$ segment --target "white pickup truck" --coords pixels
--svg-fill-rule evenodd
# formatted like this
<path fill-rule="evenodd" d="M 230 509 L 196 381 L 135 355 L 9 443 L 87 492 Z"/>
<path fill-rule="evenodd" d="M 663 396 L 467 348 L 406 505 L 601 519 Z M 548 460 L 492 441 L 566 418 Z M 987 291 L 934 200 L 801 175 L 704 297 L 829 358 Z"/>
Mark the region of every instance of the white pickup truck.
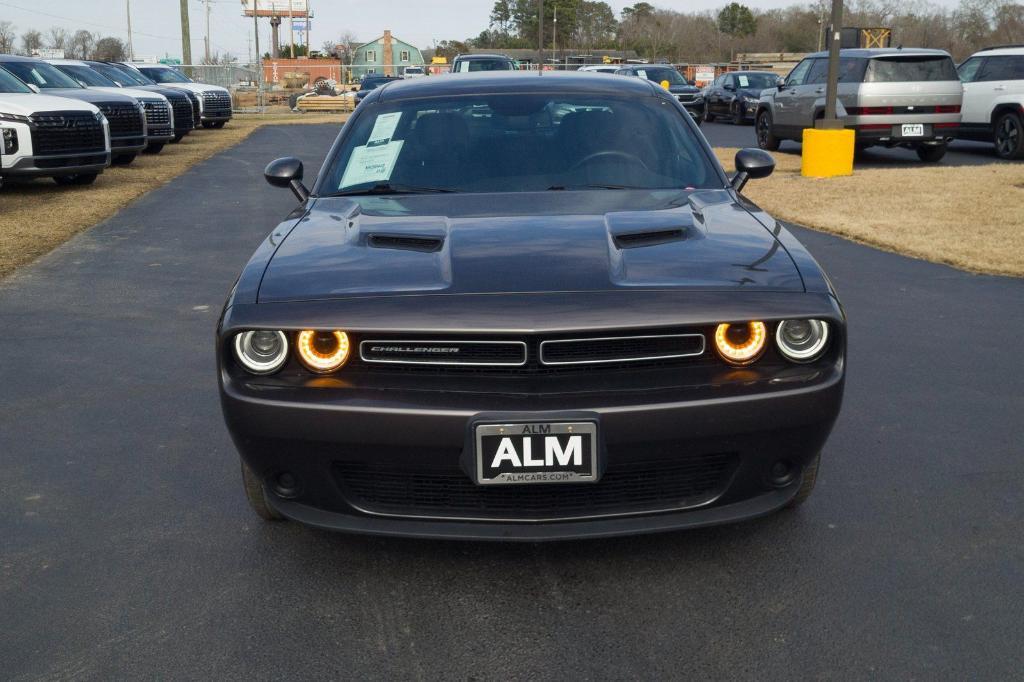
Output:
<path fill-rule="evenodd" d="M 111 152 L 108 121 L 96 106 L 80 100 L 36 94 L 17 78 L 0 68 L 0 184 L 7 177 L 51 177 L 60 185 L 89 185 L 110 164 Z"/>

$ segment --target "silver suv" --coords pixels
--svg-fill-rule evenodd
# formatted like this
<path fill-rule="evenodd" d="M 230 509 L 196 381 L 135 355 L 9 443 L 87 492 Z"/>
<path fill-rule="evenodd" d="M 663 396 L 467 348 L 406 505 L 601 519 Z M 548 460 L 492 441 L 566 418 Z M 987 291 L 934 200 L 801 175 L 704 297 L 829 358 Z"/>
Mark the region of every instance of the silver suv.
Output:
<path fill-rule="evenodd" d="M 1005 159 L 1024 159 L 1024 45 L 983 49 L 968 59 L 958 68 L 964 91 L 962 118 L 961 125 L 957 134 L 958 138 L 994 143 L 997 155 Z"/>
<path fill-rule="evenodd" d="M 953 61 L 946 51 L 925 49 L 850 49 L 841 51 L 838 114 L 848 128 L 854 129 L 857 149 L 876 146 L 913 148 L 921 160 L 931 162 L 940 160 L 959 125 L 963 92 Z M 777 88 L 762 92 L 756 115 L 756 130 L 759 147 L 775 151 L 783 139 L 801 140 L 803 129 L 813 127 L 815 120 L 824 117 L 828 53 L 820 52 L 808 56 L 795 67 Z"/>

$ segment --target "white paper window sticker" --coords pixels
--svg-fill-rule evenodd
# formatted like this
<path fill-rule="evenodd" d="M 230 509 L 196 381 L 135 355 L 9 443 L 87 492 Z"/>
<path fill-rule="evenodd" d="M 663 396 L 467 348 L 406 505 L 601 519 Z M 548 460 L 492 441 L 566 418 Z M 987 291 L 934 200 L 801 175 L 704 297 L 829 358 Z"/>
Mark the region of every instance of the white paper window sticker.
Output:
<path fill-rule="evenodd" d="M 361 146 L 354 149 L 351 155 L 339 187 L 341 189 L 371 182 L 385 182 L 389 180 L 404 143 L 401 139 L 376 146 Z"/>
<path fill-rule="evenodd" d="M 375 121 L 374 127 L 370 135 L 366 146 L 372 147 L 389 144 L 402 116 L 402 112 L 393 112 L 384 114 L 378 115 Z"/>
<path fill-rule="evenodd" d="M 749 87 L 749 81 L 748 77 L 744 75 L 740 75 L 738 78 L 740 87 Z"/>
<path fill-rule="evenodd" d="M 647 74 L 646 70 L 640 69 L 637 71 L 637 75 L 641 78 L 645 79 L 647 78 Z"/>

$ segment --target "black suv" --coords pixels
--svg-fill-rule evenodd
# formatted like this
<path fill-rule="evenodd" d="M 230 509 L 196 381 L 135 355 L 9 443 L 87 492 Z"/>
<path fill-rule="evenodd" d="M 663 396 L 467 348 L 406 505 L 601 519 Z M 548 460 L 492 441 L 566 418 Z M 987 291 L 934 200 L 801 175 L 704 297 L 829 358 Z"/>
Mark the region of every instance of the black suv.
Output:
<path fill-rule="evenodd" d="M 684 79 L 674 67 L 666 65 L 639 64 L 624 66 L 617 70 L 614 74 L 643 78 L 661 84 L 668 83 L 668 90 L 686 109 L 699 126 L 705 118 L 705 101 L 702 91 L 693 84 Z"/>
<path fill-rule="evenodd" d="M 770 72 L 750 71 L 739 71 L 724 74 L 718 77 L 705 91 L 706 121 L 712 121 L 718 116 L 727 117 L 736 125 L 740 125 L 747 121 L 753 122 L 761 94 L 765 90 L 779 87 L 780 76 Z"/>
<path fill-rule="evenodd" d="M 461 73 L 483 71 L 513 71 L 518 69 L 515 61 L 508 56 L 497 54 L 469 54 L 467 55 L 457 55 L 452 64 L 451 73 Z"/>
<path fill-rule="evenodd" d="M 363 100 L 369 92 L 389 82 L 401 80 L 401 77 L 378 74 L 368 74 L 360 81 L 360 87 L 355 96 L 357 104 Z"/>

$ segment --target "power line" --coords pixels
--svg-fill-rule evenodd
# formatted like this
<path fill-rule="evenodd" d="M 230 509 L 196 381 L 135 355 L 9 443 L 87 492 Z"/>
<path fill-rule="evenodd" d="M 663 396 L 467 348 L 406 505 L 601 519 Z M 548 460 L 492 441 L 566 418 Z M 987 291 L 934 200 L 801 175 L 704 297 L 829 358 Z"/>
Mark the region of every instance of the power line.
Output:
<path fill-rule="evenodd" d="M 124 32 L 124 27 L 108 25 L 76 18 L 58 15 L 17 5 L 7 2 L 0 1 L 0 6 L 4 6 L 26 12 L 64 21 L 87 25 L 114 31 L 119 32 Z M 180 38 L 152 34 L 139 31 L 133 31 L 133 35 L 139 35 L 164 40 L 176 41 Z"/>

